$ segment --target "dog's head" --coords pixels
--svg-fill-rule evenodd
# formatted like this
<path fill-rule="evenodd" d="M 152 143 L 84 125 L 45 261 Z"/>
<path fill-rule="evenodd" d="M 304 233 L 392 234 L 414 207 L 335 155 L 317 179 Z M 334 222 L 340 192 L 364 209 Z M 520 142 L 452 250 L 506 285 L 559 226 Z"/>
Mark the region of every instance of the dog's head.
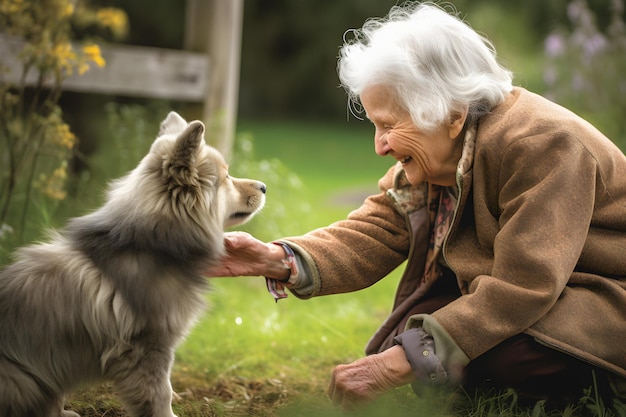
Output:
<path fill-rule="evenodd" d="M 152 161 L 160 164 L 156 172 L 164 195 L 174 215 L 193 218 L 197 223 L 217 222 L 222 229 L 245 223 L 264 206 L 266 186 L 260 181 L 236 178 L 229 175 L 228 166 L 219 152 L 214 148 L 206 144 L 204 138 L 205 127 L 201 121 L 186 122 L 177 112 L 170 112 L 160 126 L 159 134 L 152 146 L 149 155 Z"/>
<path fill-rule="evenodd" d="M 258 181 L 234 178 L 229 175 L 227 165 L 219 152 L 205 143 L 204 136 L 205 127 L 199 120 L 189 123 L 172 111 L 161 124 L 159 133 L 148 153 L 134 170 L 127 175 L 110 183 L 105 205 L 93 213 L 72 220 L 68 226 L 68 233 L 73 234 L 76 244 L 104 265 L 116 265 L 115 274 L 119 275 L 122 271 L 135 271 L 138 267 L 136 257 L 153 255 L 163 261 L 177 259 L 177 265 L 186 265 L 193 270 L 197 265 L 194 260 L 205 264 L 217 261 L 224 252 L 223 235 L 224 228 L 241 224 L 247 221 L 264 206 L 266 185 Z"/>

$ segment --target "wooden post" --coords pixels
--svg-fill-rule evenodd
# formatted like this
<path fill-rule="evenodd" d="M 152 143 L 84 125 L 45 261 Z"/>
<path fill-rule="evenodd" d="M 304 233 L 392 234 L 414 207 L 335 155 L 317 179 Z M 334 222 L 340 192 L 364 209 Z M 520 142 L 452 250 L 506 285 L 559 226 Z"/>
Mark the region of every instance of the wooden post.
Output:
<path fill-rule="evenodd" d="M 242 25 L 243 21 L 243 0 L 187 0 L 184 49 L 191 51 L 206 53 L 210 60 L 207 95 L 201 117 L 207 126 L 207 140 L 221 152 L 227 160 L 231 154 L 236 124 L 239 87 Z"/>

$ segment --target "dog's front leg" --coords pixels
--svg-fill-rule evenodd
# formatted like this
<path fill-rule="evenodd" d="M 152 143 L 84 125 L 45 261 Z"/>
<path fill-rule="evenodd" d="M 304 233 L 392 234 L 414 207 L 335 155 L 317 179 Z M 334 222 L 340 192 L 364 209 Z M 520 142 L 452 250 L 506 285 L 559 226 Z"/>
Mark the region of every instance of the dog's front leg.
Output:
<path fill-rule="evenodd" d="M 65 410 L 64 408 L 65 402 L 65 398 L 61 397 L 58 403 L 57 407 L 59 411 L 58 412 L 57 416 L 60 417 L 82 417 L 77 413 L 69 410 Z"/>
<path fill-rule="evenodd" d="M 176 417 L 173 413 L 171 406 L 172 396 L 172 389 L 170 381 L 170 371 L 173 361 L 173 351 L 154 351 L 140 353 L 141 357 L 133 357 L 137 354 L 124 355 L 115 365 L 116 370 L 111 376 L 117 391 L 127 408 L 130 415 L 134 417 Z"/>

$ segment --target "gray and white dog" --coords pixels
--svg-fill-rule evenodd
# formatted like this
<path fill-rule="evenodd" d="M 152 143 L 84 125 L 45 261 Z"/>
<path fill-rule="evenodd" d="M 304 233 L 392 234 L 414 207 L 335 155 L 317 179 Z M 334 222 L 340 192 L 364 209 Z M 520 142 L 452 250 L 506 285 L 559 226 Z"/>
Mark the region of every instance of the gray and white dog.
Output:
<path fill-rule="evenodd" d="M 172 390 L 169 378 L 175 350 L 203 310 L 207 280 L 201 273 L 223 256 L 223 229 L 246 221 L 262 208 L 265 200 L 265 185 L 258 181 L 232 178 L 222 156 L 204 141 L 204 126 L 199 120 L 189 123 L 172 111 L 161 124 L 159 134 L 147 155 L 133 171 L 110 185 L 107 202 L 96 212 L 71 220 L 61 232 L 53 232 L 48 242 L 21 248 L 16 255 L 16 261 L 0 271 L 0 417 L 77 416 L 74 412 L 64 410 L 64 396 L 78 385 L 102 379 L 111 381 L 131 416 L 174 416 L 171 406 Z"/>

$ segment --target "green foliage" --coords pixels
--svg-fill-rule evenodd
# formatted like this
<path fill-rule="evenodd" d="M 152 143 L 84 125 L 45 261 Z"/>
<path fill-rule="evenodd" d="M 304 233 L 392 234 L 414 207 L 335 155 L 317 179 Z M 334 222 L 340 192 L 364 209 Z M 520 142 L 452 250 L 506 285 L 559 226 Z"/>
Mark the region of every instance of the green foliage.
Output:
<path fill-rule="evenodd" d="M 239 101 L 239 114 L 244 117 L 304 118 L 322 118 L 343 121 L 347 115 L 345 94 L 339 86 L 336 71 L 337 52 L 346 30 L 360 27 L 367 18 L 374 16 L 384 16 L 392 5 L 403 3 L 395 0 L 245 0 L 242 43 L 241 82 Z M 570 27 L 566 12 L 567 0 L 527 0 L 520 2 L 489 0 L 455 0 L 451 2 L 474 28 L 491 38 L 504 62 L 517 75 L 516 82 L 542 94 L 541 69 L 541 41 L 557 26 Z M 129 43 L 162 47 L 182 47 L 184 35 L 184 8 L 181 3 L 169 0 L 91 0 L 97 4 L 123 7 L 129 15 L 130 27 Z M 599 28 L 604 29 L 610 20 L 610 5 L 613 0 L 589 0 L 590 8 L 598 18 Z"/>
<path fill-rule="evenodd" d="M 180 417 L 219 416 L 341 416 L 346 414 L 327 401 L 325 392 L 333 367 L 338 364 L 350 362 L 362 356 L 365 343 L 389 312 L 400 269 L 374 286 L 356 293 L 323 297 L 305 301 L 290 297 L 277 303 L 267 294 L 261 277 L 211 279 L 213 290 L 207 297 L 210 308 L 177 352 L 177 359 L 172 375 L 174 390 L 182 397 L 174 402 L 174 409 Z M 352 188 L 374 183 L 390 163 L 387 159 L 376 157 L 371 148 L 370 131 L 361 130 L 359 125 L 350 128 L 296 123 L 274 124 L 246 122 L 238 134 L 231 169 L 234 175 L 260 178 L 268 184 L 268 208 L 251 222 L 252 232 L 266 239 L 274 239 L 284 234 L 299 233 L 302 226 L 298 221 L 303 215 L 318 226 L 333 222 L 361 203 L 357 200 L 339 204 L 329 197 L 336 193 L 345 194 Z M 101 127 L 104 138 L 100 150 L 89 160 L 90 174 L 83 177 L 78 193 L 81 199 L 73 204 L 75 210 L 96 206 L 105 180 L 118 176 L 134 166 L 147 151 L 158 130 L 158 124 L 168 111 L 165 103 L 155 103 L 149 106 L 111 104 L 106 107 L 106 122 Z M 416 398 L 407 386 L 390 393 L 371 405 L 354 413 L 364 416 L 470 416 L 553 417 L 539 404 L 529 411 L 512 404 L 511 393 L 487 395 L 474 398 L 452 397 L 450 392 L 435 390 Z M 74 394 L 71 399 L 71 407 L 85 416 L 123 416 L 123 411 L 108 385 L 98 389 Z M 278 214 L 270 203 L 275 200 L 286 208 L 280 224 L 265 227 L 264 223 Z M 566 410 L 565 416 L 580 416 L 585 403 Z M 304 213 L 291 207 L 296 200 L 311 205 Z M 362 158 L 367 162 L 361 167 L 356 161 Z M 276 174 L 266 175 L 267 170 L 276 170 Z"/>
<path fill-rule="evenodd" d="M 295 0 L 245 0 L 241 80 L 240 114 L 249 117 L 322 117 L 340 121 L 346 117 L 346 96 L 338 86 L 336 70 L 337 51 L 343 42 L 344 31 L 361 27 L 366 18 L 385 15 L 392 6 L 404 3 L 393 0 Z M 455 0 L 450 2 L 473 27 L 493 40 L 500 55 L 505 58 L 505 64 L 519 76 L 516 81 L 532 89 L 541 87 L 535 78 L 542 65 L 537 59 L 541 50 L 541 40 L 558 24 L 567 25 L 565 10 L 566 0 L 530 0 L 519 2 L 488 0 Z M 591 9 L 606 21 L 610 0 L 590 0 Z"/>
<path fill-rule="evenodd" d="M 99 66 L 105 65 L 98 46 L 91 41 L 80 48 L 73 45 L 73 28 L 77 21 L 86 24 L 90 21 L 114 28 L 119 27 L 119 22 L 112 20 L 110 16 L 124 16 L 122 12 L 109 9 L 108 13 L 91 10 L 85 3 L 66 0 L 0 0 L 0 30 L 7 45 L 21 48 L 16 54 L 21 67 L 11 68 L 0 64 L 0 141 L 3 145 L 0 150 L 0 256 L 4 256 L 8 241 L 21 242 L 27 226 L 39 231 L 48 209 L 67 197 L 65 185 L 68 174 L 68 163 L 73 158 L 77 139 L 65 121 L 59 103 L 62 82 L 73 73 L 83 74 L 93 64 Z M 38 216 L 29 210 L 33 205 L 40 207 L 41 218 L 27 225 L 26 221 L 31 215 Z"/>
<path fill-rule="evenodd" d="M 160 122 L 165 118 L 169 111 L 169 104 L 161 101 L 152 101 L 144 105 L 134 104 L 123 104 L 112 102 L 107 103 L 104 107 L 104 119 L 107 123 L 101 128 L 99 149 L 95 152 L 90 165 L 91 170 L 95 173 L 95 180 L 100 181 L 104 178 L 112 179 L 125 174 L 136 167 L 141 160 L 148 152 L 158 133 Z"/>

